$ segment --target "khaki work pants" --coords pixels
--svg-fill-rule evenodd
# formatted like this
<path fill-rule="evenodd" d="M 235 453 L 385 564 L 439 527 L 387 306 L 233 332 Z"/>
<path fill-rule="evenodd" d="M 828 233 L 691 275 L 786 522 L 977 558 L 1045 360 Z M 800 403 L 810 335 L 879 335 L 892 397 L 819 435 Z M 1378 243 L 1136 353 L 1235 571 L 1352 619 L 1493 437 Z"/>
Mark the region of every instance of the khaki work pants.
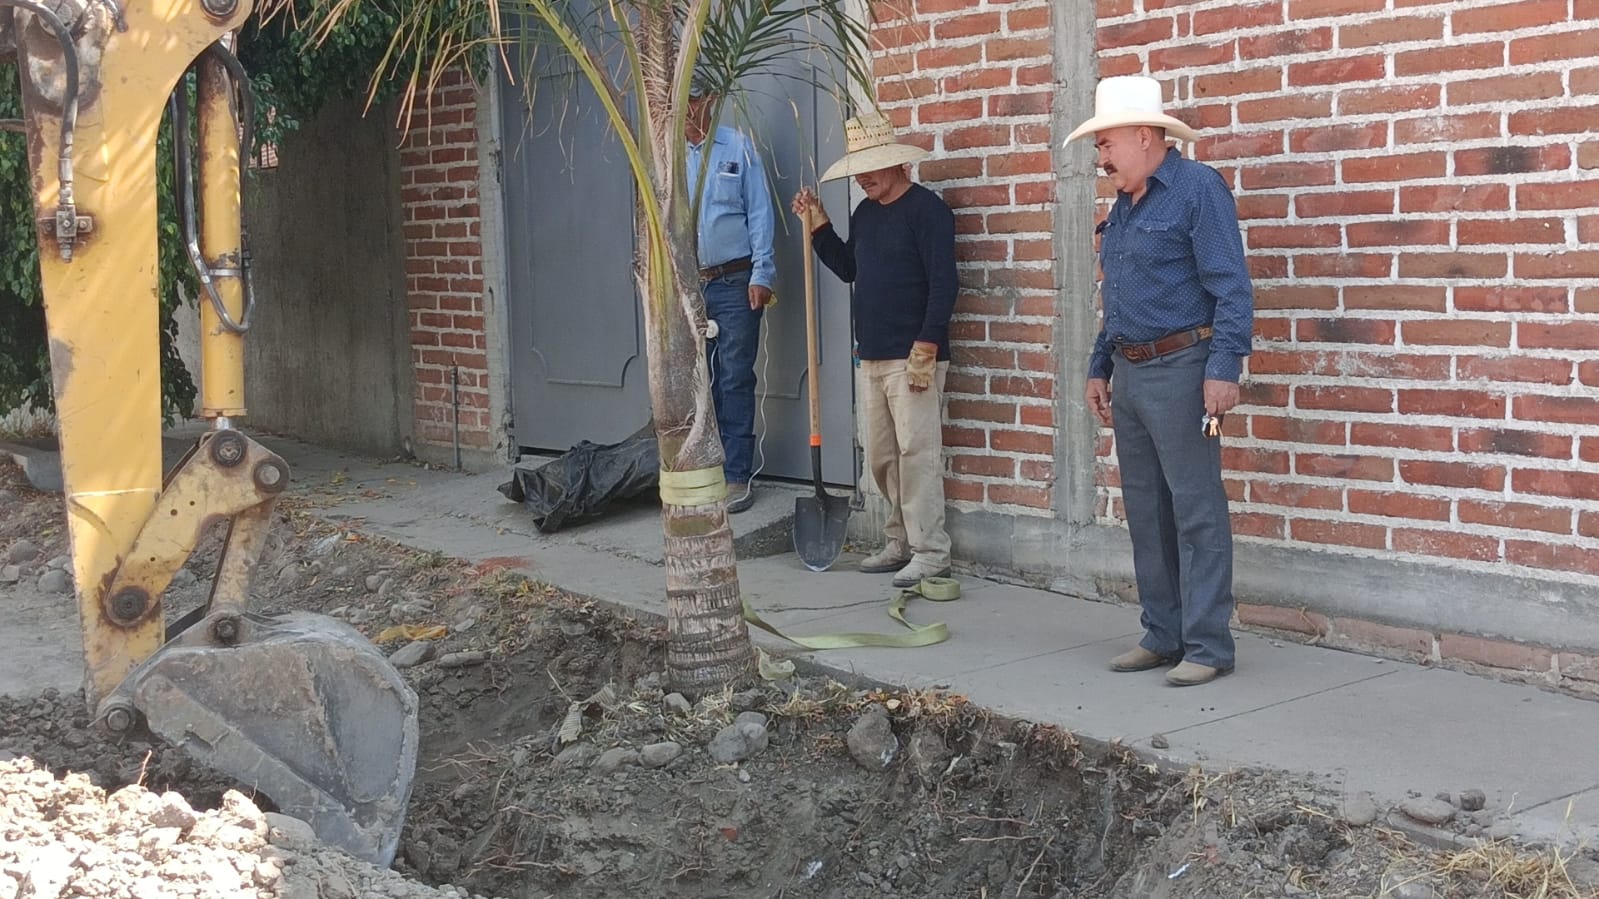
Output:
<path fill-rule="evenodd" d="M 862 360 L 867 464 L 877 488 L 890 504 L 890 513 L 883 530 L 888 547 L 911 551 L 916 561 L 939 568 L 950 565 L 950 539 L 945 529 L 942 451 L 942 398 L 949 362 L 938 362 L 933 386 L 923 391 L 912 391 L 906 378 L 906 360 Z"/>

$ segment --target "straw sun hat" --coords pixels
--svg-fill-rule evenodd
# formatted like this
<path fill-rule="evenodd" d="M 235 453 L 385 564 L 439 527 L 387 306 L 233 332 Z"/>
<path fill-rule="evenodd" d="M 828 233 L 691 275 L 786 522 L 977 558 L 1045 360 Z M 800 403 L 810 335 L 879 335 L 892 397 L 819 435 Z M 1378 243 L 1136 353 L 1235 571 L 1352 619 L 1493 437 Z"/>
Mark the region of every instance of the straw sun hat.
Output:
<path fill-rule="evenodd" d="M 886 117 L 875 113 L 867 113 L 845 121 L 846 155 L 834 163 L 825 171 L 820 180 L 824 182 L 918 161 L 929 155 L 928 151 L 913 145 L 897 142 L 892 124 Z"/>
<path fill-rule="evenodd" d="M 1197 135 L 1188 125 L 1162 111 L 1162 93 L 1160 85 L 1155 79 L 1145 76 L 1117 76 L 1103 79 L 1096 88 L 1094 115 L 1075 129 L 1066 139 L 1065 144 L 1099 131 L 1120 127 L 1142 125 L 1164 128 L 1169 136 L 1189 142 L 1196 140 Z"/>

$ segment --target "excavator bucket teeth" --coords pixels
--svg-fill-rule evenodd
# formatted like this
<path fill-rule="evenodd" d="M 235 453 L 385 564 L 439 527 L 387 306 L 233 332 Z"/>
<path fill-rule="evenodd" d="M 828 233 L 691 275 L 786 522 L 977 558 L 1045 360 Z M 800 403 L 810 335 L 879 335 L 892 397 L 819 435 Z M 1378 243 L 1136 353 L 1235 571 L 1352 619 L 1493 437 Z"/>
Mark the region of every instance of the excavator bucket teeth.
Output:
<path fill-rule="evenodd" d="M 111 709 L 137 708 L 152 732 L 212 768 L 260 791 L 283 813 L 308 821 L 321 840 L 374 864 L 387 867 L 395 856 L 414 777 L 418 740 L 417 697 L 374 645 L 351 627 L 330 617 L 298 612 L 274 617 L 214 613 L 183 632 L 142 663 L 101 706 L 101 717 L 110 722 Z"/>

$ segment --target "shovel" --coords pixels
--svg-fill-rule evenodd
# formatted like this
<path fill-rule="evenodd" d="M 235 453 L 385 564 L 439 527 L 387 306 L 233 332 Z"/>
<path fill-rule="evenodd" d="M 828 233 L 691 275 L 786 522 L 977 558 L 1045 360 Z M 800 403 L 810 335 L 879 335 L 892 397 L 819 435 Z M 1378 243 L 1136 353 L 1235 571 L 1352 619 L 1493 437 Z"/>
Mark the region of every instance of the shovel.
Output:
<path fill-rule="evenodd" d="M 811 216 L 808 207 L 802 219 L 803 241 L 803 261 L 808 360 L 807 368 L 810 426 L 810 446 L 815 495 L 796 498 L 793 528 L 795 551 L 804 565 L 814 571 L 825 571 L 838 559 L 845 541 L 850 509 L 848 497 L 830 495 L 823 490 L 822 471 L 818 336 Z"/>

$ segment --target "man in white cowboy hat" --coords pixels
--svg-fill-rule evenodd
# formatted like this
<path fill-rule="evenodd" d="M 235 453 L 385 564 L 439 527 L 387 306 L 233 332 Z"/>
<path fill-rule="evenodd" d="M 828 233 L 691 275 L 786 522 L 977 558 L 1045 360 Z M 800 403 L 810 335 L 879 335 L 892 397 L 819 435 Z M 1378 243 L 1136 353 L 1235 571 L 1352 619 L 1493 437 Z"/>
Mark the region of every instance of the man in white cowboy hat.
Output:
<path fill-rule="evenodd" d="M 760 156 L 750 137 L 727 125 L 710 130 L 717 95 L 702 75 L 692 79 L 685 129 L 688 146 L 686 161 L 689 189 L 698 189 L 702 166 L 706 169 L 699 208 L 698 232 L 699 276 L 708 318 L 716 323 L 716 333 L 708 339 L 707 355 L 718 427 L 724 451 L 724 473 L 728 490 L 728 512 L 737 513 L 749 509 L 754 503 L 753 484 L 756 364 L 763 311 L 772 298 L 775 279 L 774 233 L 776 213 Z"/>
<path fill-rule="evenodd" d="M 1232 194 L 1220 173 L 1167 147 L 1167 136 L 1192 142 L 1196 135 L 1187 125 L 1163 112 L 1161 85 L 1144 75 L 1107 78 L 1097 86 L 1094 116 L 1071 133 L 1066 142 L 1093 134 L 1101 168 L 1118 192 L 1108 216 L 1098 227 L 1103 323 L 1090 358 L 1085 400 L 1100 422 L 1113 428 L 1145 635 L 1139 645 L 1110 661 L 1113 671 L 1142 671 L 1178 663 L 1166 676 L 1167 683 L 1183 686 L 1205 683 L 1234 667 L 1234 644 L 1229 625 L 1232 609 L 1232 538 L 1221 472 L 1219 419 L 1238 402 L 1242 359 L 1250 353 L 1254 299 Z"/>
<path fill-rule="evenodd" d="M 946 575 L 950 567 L 950 540 L 945 528 L 942 449 L 942 399 L 949 358 L 948 325 L 957 295 L 953 213 L 938 195 L 910 179 L 909 164 L 929 155 L 923 148 L 897 141 L 891 123 L 882 115 L 866 114 L 846 121 L 847 154 L 824 172 L 822 182 L 853 176 L 865 197 L 850 216 L 848 242 L 839 237 L 814 193 L 804 188 L 793 198 L 793 213 L 810 219 L 817 257 L 843 281 L 854 283 L 852 313 L 863 382 L 868 464 L 877 487 L 890 504 L 883 549 L 861 562 L 860 571 L 871 573 L 896 572 L 894 586 L 913 587 L 925 577 Z"/>

